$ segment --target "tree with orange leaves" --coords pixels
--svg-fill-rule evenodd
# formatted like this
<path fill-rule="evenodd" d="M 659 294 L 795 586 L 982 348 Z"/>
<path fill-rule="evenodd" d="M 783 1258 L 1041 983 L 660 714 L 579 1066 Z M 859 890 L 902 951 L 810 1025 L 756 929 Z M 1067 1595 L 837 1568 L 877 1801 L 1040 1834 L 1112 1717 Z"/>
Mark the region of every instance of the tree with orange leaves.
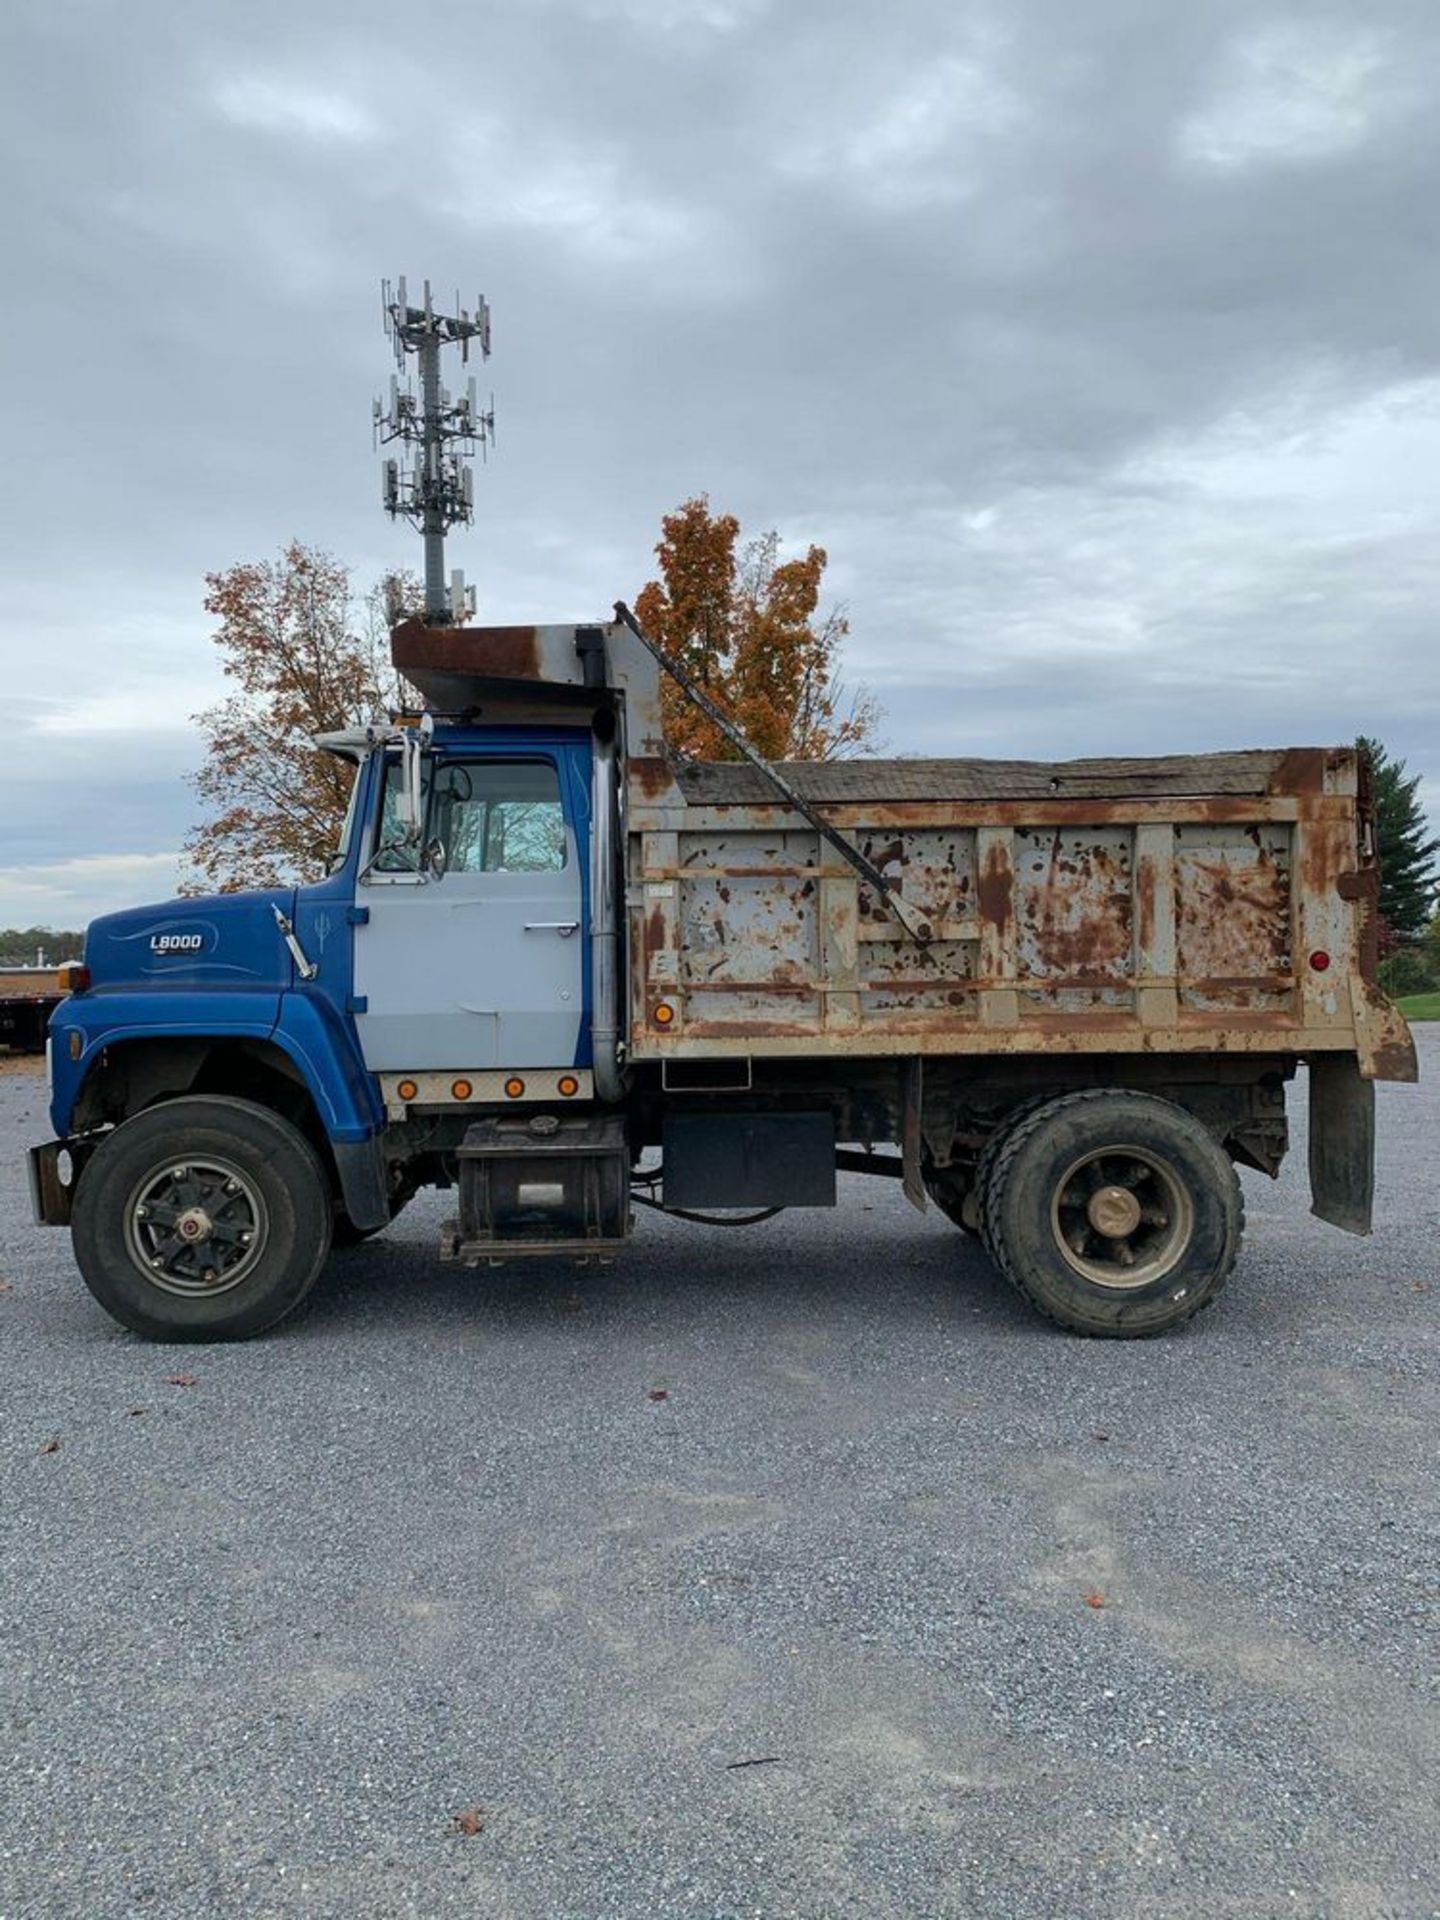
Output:
<path fill-rule="evenodd" d="M 707 495 L 699 495 L 665 516 L 656 552 L 661 578 L 646 584 L 635 602 L 636 615 L 649 634 L 687 669 L 767 759 L 834 760 L 875 747 L 879 706 L 863 688 L 847 698 L 837 678 L 839 648 L 850 627 L 842 609 L 817 612 L 827 553 L 813 544 L 802 558 L 781 560 L 779 536 L 772 530 L 737 547 L 740 525 L 733 515 L 712 513 Z M 679 753 L 694 759 L 733 759 L 736 750 L 668 677 L 661 684 L 667 739 Z"/>
<path fill-rule="evenodd" d="M 408 695 L 389 662 L 384 583 L 357 599 L 346 568 L 323 552 L 292 541 L 277 559 L 245 564 L 207 575 L 206 611 L 220 621 L 213 638 L 236 690 L 194 718 L 207 739 L 206 759 L 191 780 L 208 816 L 192 832 L 186 847 L 198 887 L 228 891 L 318 878 L 339 839 L 353 776 L 351 765 L 311 745 L 314 733 L 368 722 L 405 703 Z M 413 597 L 413 582 L 401 588 Z"/>

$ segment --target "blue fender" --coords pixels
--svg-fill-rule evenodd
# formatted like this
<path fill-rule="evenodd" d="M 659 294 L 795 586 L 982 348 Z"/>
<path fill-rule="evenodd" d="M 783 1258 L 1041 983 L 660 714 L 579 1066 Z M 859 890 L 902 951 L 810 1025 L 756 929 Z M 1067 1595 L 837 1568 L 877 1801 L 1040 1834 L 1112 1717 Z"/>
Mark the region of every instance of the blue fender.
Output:
<path fill-rule="evenodd" d="M 250 1038 L 273 1043 L 291 1058 L 310 1092 L 330 1140 L 337 1145 L 367 1141 L 383 1130 L 384 1114 L 377 1087 L 364 1068 L 351 1029 L 327 1001 L 307 994 L 233 991 L 78 995 L 61 1003 L 50 1024 L 53 1084 L 51 1118 L 58 1139 L 69 1136 L 79 1090 L 104 1049 L 130 1041 L 172 1038 L 177 1041 Z M 82 1044 L 72 1057 L 72 1035 L 79 1032 Z"/>
<path fill-rule="evenodd" d="M 385 1117 L 376 1082 L 366 1070 L 350 1022 L 338 1014 L 330 1000 L 316 995 L 288 992 L 281 997 L 278 1019 L 268 1037 L 294 1060 L 310 1090 L 331 1142 L 337 1145 L 365 1141 L 383 1131 Z"/>
<path fill-rule="evenodd" d="M 52 1016 L 49 1029 L 52 1080 L 51 1121 L 58 1139 L 70 1136 L 75 1105 L 83 1083 L 104 1049 L 129 1041 L 171 1038 L 177 1041 L 217 1038 L 272 1038 L 281 1000 L 276 990 L 228 991 L 85 993 L 63 1000 Z M 72 1055 L 73 1036 L 79 1033 L 80 1045 Z"/>

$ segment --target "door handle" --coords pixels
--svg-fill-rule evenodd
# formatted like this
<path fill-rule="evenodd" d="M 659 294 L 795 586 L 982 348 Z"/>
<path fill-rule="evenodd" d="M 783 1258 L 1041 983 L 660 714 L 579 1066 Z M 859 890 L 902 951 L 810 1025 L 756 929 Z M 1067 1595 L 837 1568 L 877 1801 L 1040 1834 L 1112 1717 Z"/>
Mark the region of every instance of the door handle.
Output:
<path fill-rule="evenodd" d="M 562 938 L 568 938 L 578 930 L 579 922 L 575 920 L 524 923 L 524 931 L 543 930 L 553 930 L 558 932 Z"/>

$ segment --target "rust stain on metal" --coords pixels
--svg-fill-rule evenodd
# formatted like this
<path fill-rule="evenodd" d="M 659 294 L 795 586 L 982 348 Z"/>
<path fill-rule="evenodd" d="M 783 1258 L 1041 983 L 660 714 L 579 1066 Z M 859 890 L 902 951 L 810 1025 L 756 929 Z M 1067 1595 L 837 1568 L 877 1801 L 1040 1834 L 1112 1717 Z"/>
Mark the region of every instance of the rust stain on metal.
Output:
<path fill-rule="evenodd" d="M 1056 976 L 1091 976 L 1102 986 L 1129 976 L 1132 966 L 1131 836 L 1108 829 L 1104 839 L 1097 832 L 1067 834 L 1060 829 L 1023 836 L 1016 864 L 1015 891 L 1021 935 L 1021 974 L 1048 982 Z"/>
<path fill-rule="evenodd" d="M 657 756 L 634 756 L 627 760 L 627 777 L 638 794 L 645 799 L 656 799 L 671 785 L 674 776 L 670 764 L 665 758 Z"/>
<path fill-rule="evenodd" d="M 809 1024 L 750 1020 L 740 1023 L 701 1020 L 690 1023 L 687 1031 L 690 1038 L 711 1039 L 804 1039 L 814 1041 L 815 1029 Z"/>
<path fill-rule="evenodd" d="M 857 831 L 891 828 L 907 831 L 919 828 L 972 830 L 978 826 L 1045 827 L 1127 826 L 1148 821 L 1243 822 L 1261 818 L 1293 818 L 1299 797 L 1288 791 L 1258 797 L 1230 795 L 1165 799 L 1145 796 L 1123 799 L 965 801 L 942 805 L 929 801 L 834 805 L 824 809 L 827 818 L 840 830 Z M 716 808 L 736 816 L 760 809 Z"/>
<path fill-rule="evenodd" d="M 412 619 L 395 628 L 391 636 L 392 660 L 399 671 L 444 672 L 507 679 L 540 679 L 541 671 L 539 636 L 536 627 L 439 628 Z"/>
<path fill-rule="evenodd" d="M 1003 848 L 993 845 L 988 851 L 983 869 L 976 886 L 977 906 L 982 919 L 1001 929 L 1008 927 L 1013 913 L 1012 875 L 1010 863 Z"/>
<path fill-rule="evenodd" d="M 1326 750 L 1317 748 L 1293 748 L 1283 751 L 1268 784 L 1270 792 L 1301 795 L 1323 793 L 1327 759 Z"/>
<path fill-rule="evenodd" d="M 1210 982 L 1223 983 L 1218 990 L 1238 995 L 1266 989 L 1277 976 L 1289 984 L 1294 973 L 1291 945 L 1291 878 L 1288 830 L 1271 826 L 1262 829 L 1250 828 L 1181 829 L 1177 832 L 1176 863 L 1177 958 L 1184 991 L 1205 992 Z"/>

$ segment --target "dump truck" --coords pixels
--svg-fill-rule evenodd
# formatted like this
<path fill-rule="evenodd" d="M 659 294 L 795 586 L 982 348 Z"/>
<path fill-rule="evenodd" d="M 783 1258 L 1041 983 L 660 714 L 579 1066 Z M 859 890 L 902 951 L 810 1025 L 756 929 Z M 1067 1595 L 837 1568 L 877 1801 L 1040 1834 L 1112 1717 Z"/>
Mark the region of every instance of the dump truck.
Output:
<path fill-rule="evenodd" d="M 1416 1077 L 1410 1033 L 1376 985 L 1377 858 L 1367 762 L 1349 746 L 1062 762 L 905 759 L 770 766 L 723 720 L 737 758 L 695 765 L 666 748 L 660 675 L 716 710 L 620 604 L 608 622 L 530 627 L 396 626 L 391 652 L 422 708 L 316 742 L 355 765 L 350 810 L 326 876 L 313 884 L 161 903 L 97 919 L 50 1028 L 52 1138 L 29 1153 L 37 1218 L 70 1227 L 80 1274 L 112 1316 L 150 1338 L 195 1341 L 257 1335 L 299 1305 L 333 1249 L 378 1234 L 422 1187 L 454 1195 L 439 1255 L 466 1264 L 617 1258 L 643 1205 L 705 1225 L 835 1204 L 839 1173 L 883 1176 L 981 1242 L 1004 1277 L 1050 1320 L 1078 1334 L 1136 1338 L 1175 1328 L 1215 1298 L 1236 1263 L 1244 1221 L 1237 1166 L 1276 1175 L 1287 1149 L 1287 1089 L 1306 1067 L 1312 1211 L 1356 1235 L 1372 1224 L 1375 1080 Z"/>

